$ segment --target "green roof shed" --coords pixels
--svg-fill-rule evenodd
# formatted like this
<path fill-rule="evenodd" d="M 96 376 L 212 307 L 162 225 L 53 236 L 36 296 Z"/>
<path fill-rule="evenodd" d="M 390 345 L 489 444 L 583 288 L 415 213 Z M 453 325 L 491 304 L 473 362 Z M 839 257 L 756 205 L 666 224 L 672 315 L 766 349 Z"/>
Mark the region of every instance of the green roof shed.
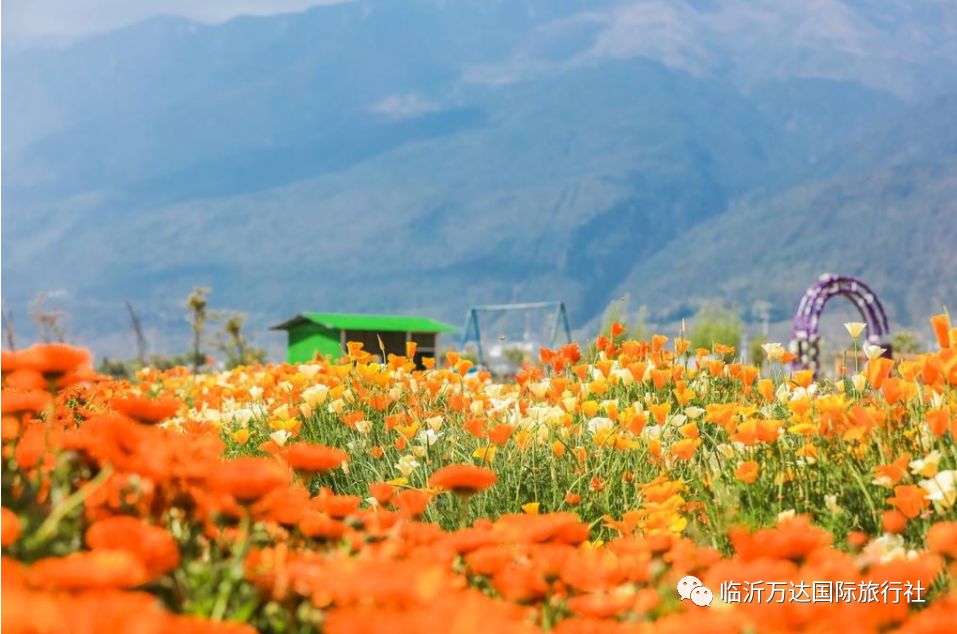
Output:
<path fill-rule="evenodd" d="M 421 366 L 421 358 L 435 356 L 439 334 L 457 331 L 455 327 L 429 318 L 414 316 L 306 312 L 270 328 L 274 330 L 283 330 L 288 332 L 288 344 L 286 361 L 290 363 L 301 363 L 313 360 L 316 356 L 337 358 L 344 354 L 347 341 L 362 341 L 365 350 L 373 354 L 380 354 L 383 346 L 386 354 L 404 355 L 406 341 L 417 343 L 416 363 Z"/>

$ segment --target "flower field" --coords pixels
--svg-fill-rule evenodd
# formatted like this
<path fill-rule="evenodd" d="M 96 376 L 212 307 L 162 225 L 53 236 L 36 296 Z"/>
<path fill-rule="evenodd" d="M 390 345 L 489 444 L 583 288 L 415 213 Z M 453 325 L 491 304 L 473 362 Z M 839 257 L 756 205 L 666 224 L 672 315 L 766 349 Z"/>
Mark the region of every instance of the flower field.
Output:
<path fill-rule="evenodd" d="M 622 326 L 599 338 L 587 358 L 575 344 L 542 353 L 512 381 L 498 382 L 453 352 L 425 371 L 414 368 L 414 349 L 383 363 L 354 343 L 340 361 L 244 367 L 221 373 L 193 375 L 186 370 L 142 371 L 132 383 L 96 376 L 85 350 L 47 343 L 2 357 L 2 626 L 4 632 L 560 632 L 955 632 L 957 626 L 957 333 L 945 314 L 930 319 L 939 348 L 898 364 L 865 347 L 868 360 L 850 378 L 815 382 L 811 371 L 791 371 L 785 349 L 769 344 L 766 369 L 737 363 L 730 347 L 693 350 L 684 338 L 632 341 Z M 679 582 L 690 576 L 712 591 L 710 606 L 679 596 Z"/>

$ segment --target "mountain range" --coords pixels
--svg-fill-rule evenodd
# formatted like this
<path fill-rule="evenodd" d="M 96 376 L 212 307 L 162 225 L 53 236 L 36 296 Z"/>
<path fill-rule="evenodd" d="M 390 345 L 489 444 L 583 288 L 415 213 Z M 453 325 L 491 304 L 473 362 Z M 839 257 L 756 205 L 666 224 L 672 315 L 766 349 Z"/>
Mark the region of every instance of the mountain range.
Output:
<path fill-rule="evenodd" d="M 772 3 L 708 0 L 365 0 L 210 25 L 167 16 L 67 43 L 4 43 L 2 66 L 3 302 L 26 337 L 27 305 L 41 291 L 70 313 L 69 336 L 105 355 L 131 355 L 133 340 L 122 301 L 136 305 L 154 350 L 182 351 L 189 338 L 182 302 L 194 286 L 211 286 L 211 305 L 246 312 L 254 339 L 277 356 L 283 340 L 265 328 L 303 310 L 420 313 L 459 324 L 471 304 L 564 299 L 576 331 L 593 331 L 607 304 L 627 293 L 654 324 L 673 324 L 715 298 L 741 306 L 768 300 L 780 334 L 804 288 L 825 271 L 857 274 L 876 288 L 895 325 L 916 326 L 957 296 L 957 6 L 945 0 L 783 0 Z"/>

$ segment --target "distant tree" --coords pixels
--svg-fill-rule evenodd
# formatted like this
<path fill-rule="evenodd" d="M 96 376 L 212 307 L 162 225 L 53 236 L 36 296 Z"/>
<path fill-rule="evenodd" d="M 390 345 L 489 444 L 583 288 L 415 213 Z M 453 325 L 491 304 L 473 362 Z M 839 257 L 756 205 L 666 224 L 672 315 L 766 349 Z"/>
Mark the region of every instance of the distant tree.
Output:
<path fill-rule="evenodd" d="M 748 345 L 750 363 L 759 367 L 761 367 L 767 359 L 767 354 L 762 346 L 767 342 L 767 337 L 763 334 L 756 334 L 750 341 Z"/>
<path fill-rule="evenodd" d="M 242 331 L 247 316 L 241 313 L 232 313 L 225 318 L 220 335 L 214 346 L 227 356 L 226 366 L 231 369 L 240 366 L 261 363 L 265 360 L 265 351 L 260 348 L 251 347 Z"/>
<path fill-rule="evenodd" d="M 630 300 L 630 294 L 626 293 L 621 296 L 609 302 L 604 311 L 601 324 L 600 333 L 610 337 L 612 324 L 616 322 L 628 328 L 628 311 Z"/>
<path fill-rule="evenodd" d="M 193 340 L 191 354 L 191 362 L 193 373 L 197 373 L 200 367 L 205 361 L 205 356 L 201 350 L 201 346 L 203 335 L 207 321 L 212 317 L 208 311 L 208 302 L 207 297 L 212 290 L 207 287 L 195 287 L 187 298 L 186 303 L 188 314 L 187 318 L 190 324 L 193 334 Z"/>
<path fill-rule="evenodd" d="M 137 353 L 137 360 L 141 366 L 145 364 L 148 348 L 147 342 L 143 332 L 141 322 L 130 301 L 126 299 L 125 304 L 130 317 L 132 327 L 136 339 Z"/>
<path fill-rule="evenodd" d="M 99 374 L 112 377 L 118 379 L 129 379 L 134 375 L 136 368 L 133 362 L 125 361 L 103 357 L 97 365 L 96 369 Z"/>
<path fill-rule="evenodd" d="M 924 349 L 918 334 L 911 330 L 902 329 L 896 331 L 891 338 L 892 349 L 894 353 L 913 354 L 922 353 Z"/>
<path fill-rule="evenodd" d="M 696 348 L 711 348 L 715 343 L 719 343 L 730 346 L 739 347 L 742 335 L 742 323 L 737 311 L 726 307 L 720 302 L 712 302 L 702 306 L 693 318 L 691 336 L 692 346 Z"/>
<path fill-rule="evenodd" d="M 48 310 L 45 305 L 48 298 L 48 293 L 40 292 L 34 300 L 31 306 L 30 317 L 36 326 L 39 338 L 44 342 L 56 341 L 61 343 L 65 341 L 65 330 L 62 323 L 69 317 L 66 312 L 59 310 Z"/>
<path fill-rule="evenodd" d="M 15 332 L 12 312 L 6 308 L 2 308 L 2 313 L 3 327 L 6 345 L 9 350 L 16 350 Z"/>
<path fill-rule="evenodd" d="M 517 370 L 521 368 L 526 358 L 526 352 L 520 346 L 507 346 L 502 351 L 502 356 L 508 363 L 510 367 Z"/>

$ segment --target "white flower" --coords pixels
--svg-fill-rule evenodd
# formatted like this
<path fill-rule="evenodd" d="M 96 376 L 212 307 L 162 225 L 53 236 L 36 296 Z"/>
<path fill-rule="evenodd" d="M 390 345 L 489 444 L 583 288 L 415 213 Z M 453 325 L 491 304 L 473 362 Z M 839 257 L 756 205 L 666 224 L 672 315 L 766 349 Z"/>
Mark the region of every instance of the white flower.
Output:
<path fill-rule="evenodd" d="M 866 324 L 862 322 L 845 322 L 844 326 L 850 335 L 853 339 L 857 339 L 862 333 L 866 327 Z"/>
<path fill-rule="evenodd" d="M 921 459 L 910 462 L 909 467 L 912 473 L 920 475 L 926 478 L 932 478 L 937 474 L 941 455 L 939 451 L 934 450 Z"/>
<path fill-rule="evenodd" d="M 836 515 L 843 513 L 844 509 L 837 503 L 837 495 L 825 495 L 825 507 L 832 513 Z"/>
<path fill-rule="evenodd" d="M 795 517 L 797 512 L 793 509 L 789 509 L 780 512 L 777 516 L 777 522 L 781 522 Z"/>
<path fill-rule="evenodd" d="M 690 406 L 685 408 L 684 412 L 687 417 L 693 420 L 698 418 L 706 411 L 700 407 L 694 406 Z"/>
<path fill-rule="evenodd" d="M 543 398 L 548 391 L 550 386 L 548 379 L 538 382 L 533 382 L 528 384 L 528 389 L 539 399 Z"/>
<path fill-rule="evenodd" d="M 248 389 L 252 401 L 258 401 L 262 398 L 264 390 L 261 386 L 256 385 Z"/>
<path fill-rule="evenodd" d="M 859 373 L 851 377 L 851 380 L 855 390 L 862 393 L 866 386 L 866 378 L 863 374 Z"/>
<path fill-rule="evenodd" d="M 278 445 L 282 448 L 292 435 L 289 432 L 285 430 L 278 430 L 270 434 L 270 438 Z"/>
<path fill-rule="evenodd" d="M 790 388 L 786 382 L 782 382 L 778 387 L 775 393 L 776 398 L 779 402 L 784 403 L 789 400 L 790 392 Z"/>
<path fill-rule="evenodd" d="M 869 542 L 864 548 L 858 561 L 858 565 L 863 567 L 877 563 L 885 563 L 893 560 L 909 558 L 908 552 L 904 547 L 904 540 L 902 536 L 894 534 L 885 533 L 885 534 Z"/>
<path fill-rule="evenodd" d="M 957 501 L 957 482 L 955 478 L 957 471 L 949 470 L 938 472 L 933 478 L 918 482 L 919 486 L 929 493 L 925 496 L 937 506 L 944 508 L 951 508 Z"/>
<path fill-rule="evenodd" d="M 395 466 L 397 470 L 401 472 L 404 476 L 408 477 L 414 470 L 420 466 L 420 463 L 411 455 L 403 455 Z"/>
<path fill-rule="evenodd" d="M 661 426 L 655 425 L 647 425 L 642 431 L 641 436 L 647 440 L 659 440 L 662 434 L 662 430 Z"/>
<path fill-rule="evenodd" d="M 766 343 L 761 346 L 767 357 L 770 361 L 779 361 L 783 356 L 786 351 L 782 344 L 775 342 L 769 342 L 771 343 Z"/>
<path fill-rule="evenodd" d="M 340 415 L 343 411 L 345 407 L 345 402 L 340 398 L 329 403 L 328 407 L 328 411 L 335 414 Z"/>
<path fill-rule="evenodd" d="M 359 433 L 366 434 L 370 432 L 372 427 L 372 423 L 367 420 L 363 419 L 355 422 L 355 428 Z"/>
<path fill-rule="evenodd" d="M 438 441 L 444 434 L 431 429 L 426 429 L 418 433 L 416 437 L 417 442 L 427 447 L 430 447 L 437 443 Z"/>
<path fill-rule="evenodd" d="M 241 426 L 246 426 L 255 414 L 252 409 L 246 408 L 238 409 L 229 412 L 229 418 L 237 422 Z"/>
<path fill-rule="evenodd" d="M 589 420 L 587 424 L 587 427 L 590 433 L 594 435 L 601 432 L 606 432 L 610 431 L 614 428 L 615 424 L 611 419 L 604 417 L 596 417 Z"/>
<path fill-rule="evenodd" d="M 869 342 L 864 342 L 862 345 L 862 349 L 866 357 L 870 360 L 878 358 L 882 356 L 886 351 L 886 349 L 877 345 L 873 344 Z"/>
<path fill-rule="evenodd" d="M 309 378 L 314 377 L 323 368 L 319 365 L 315 364 L 304 364 L 297 367 L 298 372 Z"/>
<path fill-rule="evenodd" d="M 729 444 L 725 443 L 720 443 L 716 448 L 721 455 L 730 460 L 735 457 L 735 450 L 733 446 Z"/>
<path fill-rule="evenodd" d="M 322 384 L 318 384 L 305 389 L 301 394 L 302 399 L 310 406 L 314 407 L 324 402 L 329 392 L 329 387 Z"/>
<path fill-rule="evenodd" d="M 629 386 L 634 383 L 634 378 L 630 370 L 623 368 L 614 368 L 611 372 L 611 376 L 624 385 Z"/>

